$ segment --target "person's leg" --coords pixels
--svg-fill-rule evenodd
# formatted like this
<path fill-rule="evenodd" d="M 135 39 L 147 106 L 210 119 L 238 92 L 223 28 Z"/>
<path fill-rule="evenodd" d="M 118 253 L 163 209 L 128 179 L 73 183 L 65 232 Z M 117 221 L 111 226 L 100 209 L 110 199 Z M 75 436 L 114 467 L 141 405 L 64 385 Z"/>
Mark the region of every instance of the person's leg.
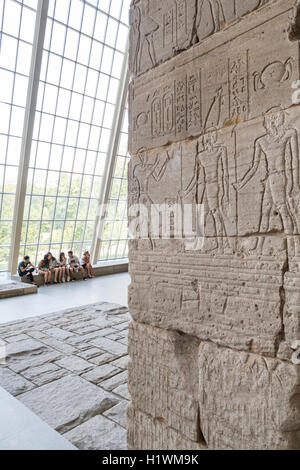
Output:
<path fill-rule="evenodd" d="M 61 270 L 61 280 L 64 284 L 65 280 L 66 268 L 64 267 L 62 267 Z"/>
<path fill-rule="evenodd" d="M 28 272 L 26 275 L 26 276 L 30 281 L 32 284 L 34 281 L 32 272 Z"/>
<path fill-rule="evenodd" d="M 93 273 L 92 266 L 89 262 L 87 265 L 88 270 L 88 274 L 91 279 L 93 277 Z"/>
<path fill-rule="evenodd" d="M 68 282 L 70 282 L 70 271 L 68 267 L 66 267 L 67 281 Z"/>
<path fill-rule="evenodd" d="M 79 269 L 82 275 L 83 279 L 84 280 L 85 280 L 87 275 L 86 272 L 86 265 L 84 266 L 79 266 Z"/>

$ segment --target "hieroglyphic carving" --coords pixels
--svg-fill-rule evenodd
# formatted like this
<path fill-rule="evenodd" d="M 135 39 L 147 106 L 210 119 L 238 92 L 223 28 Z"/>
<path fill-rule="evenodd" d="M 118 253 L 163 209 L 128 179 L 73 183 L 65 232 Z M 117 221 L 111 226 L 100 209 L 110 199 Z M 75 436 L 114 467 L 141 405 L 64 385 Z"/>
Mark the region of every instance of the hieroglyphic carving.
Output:
<path fill-rule="evenodd" d="M 197 12 L 192 26 L 201 43 L 188 50 L 179 52 L 177 5 L 181 5 L 182 34 L 188 38 L 182 50 L 192 45 L 188 6 L 195 3 L 168 1 L 160 5 L 154 0 L 149 3 L 147 13 L 159 27 L 153 33 L 155 52 L 155 69 L 145 45 L 137 74 L 154 69 L 134 79 L 130 88 L 130 149 L 132 156 L 128 171 L 130 198 L 147 206 L 165 206 L 174 211 L 170 216 L 170 235 L 165 239 L 160 232 L 130 241 L 129 254 L 131 281 L 129 289 L 129 307 L 134 322 L 129 339 L 129 388 L 133 398 L 128 413 L 128 443 L 132 449 L 198 449 L 205 445 L 210 449 L 300 449 L 299 356 L 300 318 L 300 219 L 299 106 L 292 106 L 292 83 L 299 78 L 298 9 L 292 37 L 289 31 L 296 0 L 197 0 Z M 192 233 L 194 243 L 187 243 L 184 233 L 176 236 L 176 208 L 195 207 L 202 204 L 204 222 L 200 232 Z M 161 211 L 159 207 L 159 227 L 164 229 Z M 177 53 L 176 57 L 164 64 L 159 63 Z M 194 363 L 198 352 L 199 362 Z"/>
<path fill-rule="evenodd" d="M 128 367 L 131 397 L 134 405 L 155 419 L 160 419 L 168 426 L 176 430 L 190 440 L 197 442 L 199 438 L 197 387 L 198 380 L 197 371 L 197 360 L 199 341 L 195 338 L 184 338 L 177 333 L 165 331 L 149 326 L 133 322 L 130 327 L 129 338 L 129 352 L 132 358 Z M 173 366 L 175 361 L 179 367 L 175 370 Z M 158 353 L 159 360 L 155 359 Z"/>
<path fill-rule="evenodd" d="M 191 252 L 187 252 L 173 241 L 155 240 L 151 249 L 141 246 L 139 241 L 131 242 L 130 259 L 132 283 L 129 293 L 129 305 L 131 314 L 136 321 L 163 328 L 182 331 L 187 334 L 194 335 L 203 340 L 210 340 L 237 349 L 256 352 L 275 356 L 278 339 L 282 331 L 281 302 L 280 287 L 282 283 L 282 274 L 286 261 L 286 248 L 283 240 L 271 237 L 264 243 L 264 253 L 259 257 L 254 253 L 246 252 L 244 244 L 247 239 L 241 240 L 234 253 L 221 255 L 217 252 L 213 255 L 200 250 Z M 168 245 L 171 251 L 165 250 Z"/>
<path fill-rule="evenodd" d="M 299 61 L 291 59 L 299 56 L 297 44 L 289 42 L 286 27 L 292 11 L 287 12 L 256 27 L 246 34 L 243 40 L 243 34 L 238 38 L 216 48 L 211 44 L 211 52 L 207 54 L 207 44 L 199 45 L 158 68 L 154 79 L 151 74 L 136 79 L 131 83 L 130 98 L 130 130 L 131 138 L 129 144 L 130 153 L 134 154 L 142 147 L 149 149 L 193 136 L 203 134 L 208 127 L 220 128 L 224 125 L 235 124 L 258 116 L 274 106 L 274 94 L 284 108 L 291 105 L 291 83 L 299 78 Z M 280 42 L 280 57 L 273 47 L 274 33 Z M 262 37 L 265 54 L 261 54 L 257 47 L 257 37 Z M 247 48 L 244 47 L 243 41 L 247 41 Z M 230 30 L 226 30 L 226 34 L 230 35 Z M 266 56 L 270 65 L 266 65 Z"/>
<path fill-rule="evenodd" d="M 130 14 L 130 23 L 131 27 L 130 38 L 130 68 L 132 73 L 136 75 L 141 73 L 169 58 L 173 56 L 175 51 L 186 49 L 192 45 L 195 40 L 193 27 L 196 10 L 196 0 L 164 0 L 163 2 L 156 0 L 134 0 L 131 7 Z"/>
<path fill-rule="evenodd" d="M 174 56 L 179 51 L 187 49 L 197 42 L 207 38 L 222 29 L 226 28 L 239 19 L 271 1 L 269 0 L 166 0 L 162 2 L 158 0 L 133 0 L 130 12 L 130 23 L 131 27 L 130 36 L 130 70 L 135 76 L 152 68 L 156 65 Z"/>
<path fill-rule="evenodd" d="M 248 65 L 249 58 L 248 56 L 249 52 L 248 51 L 244 54 L 242 54 L 238 57 L 229 59 L 229 64 L 228 68 L 229 72 L 229 111 L 230 121 L 247 120 L 249 113 L 249 98 L 248 75 L 249 66 Z"/>
<path fill-rule="evenodd" d="M 199 382 L 200 420 L 204 437 L 210 449 L 254 450 L 299 449 L 300 445 L 300 434 L 298 430 L 300 422 L 299 394 L 300 380 L 300 370 L 297 366 L 273 359 L 261 357 L 255 354 L 240 353 L 211 344 L 201 344 L 199 351 Z"/>

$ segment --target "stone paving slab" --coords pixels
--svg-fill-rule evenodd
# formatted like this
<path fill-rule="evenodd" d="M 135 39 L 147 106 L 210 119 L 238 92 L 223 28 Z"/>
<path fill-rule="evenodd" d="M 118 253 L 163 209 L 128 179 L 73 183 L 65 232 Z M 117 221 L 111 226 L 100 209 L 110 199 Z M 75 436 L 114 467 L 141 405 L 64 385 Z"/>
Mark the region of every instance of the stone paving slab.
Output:
<path fill-rule="evenodd" d="M 69 432 L 65 434 L 65 437 L 77 447 L 80 449 L 89 450 L 122 450 L 126 449 L 126 431 L 124 428 L 108 419 L 103 416 L 98 415 Z"/>
<path fill-rule="evenodd" d="M 126 449 L 126 410 L 129 398 L 127 387 L 127 367 L 128 361 L 127 346 L 121 342 L 127 339 L 127 330 L 130 318 L 127 308 L 118 305 L 101 302 L 59 312 L 1 325 L 0 332 L 0 339 L 6 346 L 6 361 L 0 368 L 0 385 L 24 404 L 53 428 L 59 432 L 81 449 Z"/>
<path fill-rule="evenodd" d="M 19 400 L 26 406 L 31 409 L 57 431 L 63 433 L 75 427 L 95 415 L 100 414 L 110 408 L 117 403 L 117 399 L 112 395 L 106 392 L 100 388 L 88 383 L 83 379 L 77 376 L 70 375 L 43 386 L 39 387 L 34 390 L 25 393 L 19 396 Z"/>

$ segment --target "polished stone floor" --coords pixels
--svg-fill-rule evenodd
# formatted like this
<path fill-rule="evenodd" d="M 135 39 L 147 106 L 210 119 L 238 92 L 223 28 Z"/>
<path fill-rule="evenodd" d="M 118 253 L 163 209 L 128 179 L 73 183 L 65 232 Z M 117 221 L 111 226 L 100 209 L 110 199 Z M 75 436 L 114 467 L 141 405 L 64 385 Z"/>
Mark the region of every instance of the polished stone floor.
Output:
<path fill-rule="evenodd" d="M 37 294 L 6 299 L 0 299 L 0 323 L 4 323 L 43 314 L 51 313 L 62 310 L 66 308 L 79 306 L 100 301 L 115 302 L 121 305 L 127 305 L 127 290 L 130 280 L 129 273 L 122 273 L 99 277 L 85 281 L 77 281 L 70 283 L 55 285 L 51 285 L 47 287 L 40 287 Z"/>
<path fill-rule="evenodd" d="M 126 450 L 126 410 L 129 398 L 127 387 L 127 339 L 130 317 L 127 307 L 105 302 L 76 307 L 76 294 L 82 283 L 85 287 L 82 303 L 89 300 L 98 292 L 98 296 L 104 298 L 103 293 L 99 295 L 99 279 L 88 282 L 54 287 L 55 294 L 49 295 L 52 311 L 55 309 L 55 301 L 58 291 L 65 294 L 73 306 L 61 312 L 45 314 L 47 304 L 47 292 L 51 292 L 52 287 L 45 288 L 45 294 L 32 295 L 32 304 L 23 305 L 24 309 L 30 309 L 32 314 L 40 306 L 40 313 L 44 314 L 0 325 L 0 345 L 2 349 L 0 356 L 0 385 L 52 428 L 61 434 L 79 449 Z M 34 302 L 37 297 L 44 300 L 39 304 Z M 113 290 L 117 292 L 116 285 L 112 284 Z M 106 283 L 102 279 L 102 290 Z"/>

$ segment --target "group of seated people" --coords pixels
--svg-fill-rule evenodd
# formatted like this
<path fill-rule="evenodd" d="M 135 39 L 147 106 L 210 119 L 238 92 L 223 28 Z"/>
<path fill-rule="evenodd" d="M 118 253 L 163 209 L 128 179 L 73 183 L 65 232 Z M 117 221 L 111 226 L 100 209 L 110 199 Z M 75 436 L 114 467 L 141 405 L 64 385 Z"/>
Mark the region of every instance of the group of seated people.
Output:
<path fill-rule="evenodd" d="M 33 275 L 35 272 L 43 275 L 44 279 L 44 284 L 47 285 L 51 283 L 52 273 L 54 273 L 54 282 L 55 284 L 73 281 L 75 280 L 75 273 L 81 272 L 84 280 L 95 277 L 90 259 L 90 254 L 87 250 L 83 254 L 81 260 L 70 250 L 68 253 L 68 258 L 66 258 L 65 253 L 61 252 L 58 260 L 53 256 L 51 252 L 48 252 L 40 262 L 37 268 L 32 264 L 29 256 L 25 256 L 18 266 L 18 272 L 19 276 L 28 278 L 32 284 L 36 284 Z"/>

